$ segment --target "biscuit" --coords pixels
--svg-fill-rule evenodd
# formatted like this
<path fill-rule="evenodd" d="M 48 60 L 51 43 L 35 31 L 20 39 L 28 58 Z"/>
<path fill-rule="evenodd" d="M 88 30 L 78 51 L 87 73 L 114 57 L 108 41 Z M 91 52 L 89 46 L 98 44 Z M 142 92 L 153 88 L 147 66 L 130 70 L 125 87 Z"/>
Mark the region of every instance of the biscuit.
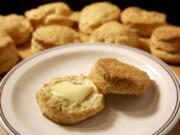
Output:
<path fill-rule="evenodd" d="M 103 94 L 99 93 L 98 89 L 97 88 L 93 83 L 92 81 L 88 79 L 88 77 L 82 75 L 80 76 L 72 76 L 52 79 L 49 83 L 45 84 L 40 90 L 36 92 L 36 96 L 37 102 L 44 116 L 45 116 L 51 120 L 59 124 L 74 124 L 86 119 L 96 114 L 101 111 L 104 107 L 105 103 L 104 102 L 104 98 Z M 60 94 L 57 92 L 60 91 Z"/>
<path fill-rule="evenodd" d="M 69 16 L 71 20 L 72 20 L 77 23 L 79 23 L 81 12 L 80 11 L 76 11 L 74 12 Z"/>
<path fill-rule="evenodd" d="M 52 3 L 46 4 L 40 6 L 37 8 L 29 10 L 25 12 L 25 15 L 27 18 L 32 24 L 34 28 L 36 28 L 42 25 L 44 25 L 44 22 L 47 16 L 50 15 L 55 14 L 57 15 L 68 16 L 72 14 L 72 10 L 70 8 L 66 3 L 62 2 L 56 2 Z"/>
<path fill-rule="evenodd" d="M 33 33 L 32 39 L 31 50 L 34 53 L 36 53 L 49 48 L 53 47 L 60 46 L 70 43 L 75 43 L 80 42 L 79 36 L 77 32 L 70 28 L 65 26 L 55 25 L 50 25 L 48 26 L 43 26 L 37 29 Z"/>
<path fill-rule="evenodd" d="M 135 67 L 121 62 L 113 58 L 104 58 L 100 59 L 95 63 L 90 72 L 89 77 L 100 90 L 104 93 L 127 94 L 141 95 L 145 93 L 146 89 L 148 88 L 150 84 L 150 80 L 146 72 L 142 71 L 139 69 Z"/>
<path fill-rule="evenodd" d="M 10 15 L 5 16 L 1 22 L 0 20 L 0 31 L 5 33 L 9 35 L 14 41 L 16 45 L 19 45 L 23 43 L 31 36 L 32 28 L 32 27 L 29 21 L 23 16 L 14 14 L 10 14 Z"/>
<path fill-rule="evenodd" d="M 133 28 L 137 29 L 138 33 L 138 35 L 143 36 L 150 36 L 152 34 L 153 30 L 162 25 L 166 24 L 166 15 L 163 13 L 158 12 L 154 11 L 149 11 L 136 7 L 127 7 L 122 13 L 121 17 L 121 21 L 125 24 Z"/>
<path fill-rule="evenodd" d="M 89 34 L 95 29 L 102 25 L 103 23 L 115 20 L 118 21 L 120 17 L 121 11 L 119 7 L 115 5 L 108 2 L 98 2 L 84 7 L 81 12 L 79 23 L 79 27 L 82 32 Z"/>
<path fill-rule="evenodd" d="M 174 26 L 163 26 L 154 30 L 152 35 L 151 38 L 150 45 L 150 49 L 151 53 L 159 58 L 164 61 L 171 64 L 180 64 L 180 27 Z"/>
<path fill-rule="evenodd" d="M 136 47 L 138 46 L 138 35 L 137 35 L 135 30 L 134 30 L 129 27 L 119 23 L 120 22 L 113 21 L 112 22 L 108 22 L 104 24 L 98 28 L 93 31 L 90 37 L 89 42 L 93 43 L 98 42 L 113 43 L 118 44 L 122 44 L 131 46 Z"/>
<path fill-rule="evenodd" d="M 71 19 L 70 18 L 70 17 L 60 15 L 54 14 L 50 15 L 48 15 L 45 20 L 44 23 L 46 25 L 62 25 L 70 27 L 72 27 L 77 23 Z"/>
<path fill-rule="evenodd" d="M 19 56 L 23 59 L 25 59 L 33 55 L 33 52 L 32 54 L 30 47 L 31 49 L 31 39 L 30 39 L 24 43 L 23 44 L 22 46 L 18 46 L 17 49 Z"/>
<path fill-rule="evenodd" d="M 2 15 L 0 15 L 0 21 L 5 17 Z"/>
<path fill-rule="evenodd" d="M 11 37 L 5 34 L 6 33 L 1 33 L 0 31 L 0 74 L 4 73 L 8 71 L 17 63 L 19 59 L 18 55 L 14 42 L 11 38 Z"/>
<path fill-rule="evenodd" d="M 82 32 L 78 32 L 80 39 L 81 42 L 89 42 L 90 37 L 91 36 L 87 34 Z"/>
<path fill-rule="evenodd" d="M 140 37 L 139 38 L 139 43 L 138 48 L 145 51 L 150 52 L 150 38 Z"/>

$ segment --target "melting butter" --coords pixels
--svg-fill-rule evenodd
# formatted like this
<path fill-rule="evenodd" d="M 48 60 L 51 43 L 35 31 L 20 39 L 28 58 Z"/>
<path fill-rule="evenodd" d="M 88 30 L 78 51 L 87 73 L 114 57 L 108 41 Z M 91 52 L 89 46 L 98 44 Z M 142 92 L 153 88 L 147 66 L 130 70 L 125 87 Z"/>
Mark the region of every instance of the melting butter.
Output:
<path fill-rule="evenodd" d="M 78 104 L 84 101 L 86 97 L 92 93 L 93 91 L 93 86 L 91 86 L 91 85 L 87 83 L 83 84 L 74 84 L 70 82 L 66 81 L 62 81 L 64 82 L 61 82 L 57 84 L 53 87 L 51 92 L 53 93 L 51 94 L 58 96 L 63 97 L 68 100 L 68 101 L 77 105 Z"/>

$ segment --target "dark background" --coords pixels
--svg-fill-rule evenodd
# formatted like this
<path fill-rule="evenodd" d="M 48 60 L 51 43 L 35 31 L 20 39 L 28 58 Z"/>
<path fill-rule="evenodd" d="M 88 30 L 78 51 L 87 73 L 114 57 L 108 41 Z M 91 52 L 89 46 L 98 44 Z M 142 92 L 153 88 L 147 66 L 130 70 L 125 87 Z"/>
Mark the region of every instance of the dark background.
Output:
<path fill-rule="evenodd" d="M 180 25 L 180 8 L 178 0 L 154 0 L 156 1 L 152 0 L 109 0 L 111 2 L 115 4 L 119 5 L 120 8 L 123 9 L 129 6 L 138 6 L 142 8 L 144 8 L 148 10 L 155 10 L 157 11 L 166 13 L 168 17 L 167 18 L 168 22 L 173 24 Z M 42 4 L 56 1 L 58 0 L 3 0 L 3 1 L 1 0 L 0 5 L 0 14 L 2 14 L 4 15 L 12 13 L 23 14 L 24 12 L 25 11 L 29 9 L 34 8 Z M 85 5 L 98 1 L 105 1 L 103 0 L 60 0 L 58 1 L 63 1 L 67 3 L 73 10 L 81 10 Z"/>

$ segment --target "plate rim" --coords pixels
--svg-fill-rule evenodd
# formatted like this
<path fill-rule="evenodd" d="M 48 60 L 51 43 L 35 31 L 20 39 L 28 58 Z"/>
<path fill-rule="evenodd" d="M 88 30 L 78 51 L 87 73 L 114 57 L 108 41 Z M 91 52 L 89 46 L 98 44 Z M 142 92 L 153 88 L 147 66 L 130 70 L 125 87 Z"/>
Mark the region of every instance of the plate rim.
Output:
<path fill-rule="evenodd" d="M 22 61 L 13 67 L 0 82 L 0 123 L 3 127 L 9 134 L 20 135 L 22 135 L 19 133 L 13 128 L 7 120 L 2 110 L 1 103 L 1 99 L 3 87 L 6 83 L 8 79 L 13 73 L 18 68 L 29 61 L 46 53 L 54 51 L 58 49 L 69 48 L 77 46 L 102 46 L 107 47 L 105 46 L 111 47 L 109 46 L 116 48 L 124 48 L 141 54 L 147 57 L 160 65 L 169 75 L 173 81 L 177 91 L 177 98 L 176 105 L 173 111 L 173 112 L 163 125 L 151 135 L 158 135 L 163 133 L 166 134 L 175 127 L 175 126 L 180 119 L 180 80 L 179 79 L 173 70 L 164 62 L 158 58 L 142 50 L 135 48 L 123 45 L 106 43 L 74 43 L 72 44 L 68 44 L 64 46 L 60 46 L 48 49 L 33 55 L 26 59 Z M 178 114 L 179 112 L 179 115 L 176 114 Z M 171 124 L 171 128 L 170 126 Z"/>

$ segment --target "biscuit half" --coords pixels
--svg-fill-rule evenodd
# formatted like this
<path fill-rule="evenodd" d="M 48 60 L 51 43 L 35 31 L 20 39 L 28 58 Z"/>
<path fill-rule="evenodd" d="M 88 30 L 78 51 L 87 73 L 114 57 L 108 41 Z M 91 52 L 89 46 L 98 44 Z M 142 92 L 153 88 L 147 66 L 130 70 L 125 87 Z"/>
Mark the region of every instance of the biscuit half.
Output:
<path fill-rule="evenodd" d="M 104 58 L 97 60 L 90 72 L 89 77 L 102 92 L 103 93 L 108 93 L 123 94 L 140 95 L 144 94 L 146 90 L 149 86 L 150 85 L 150 81 L 149 77 L 147 73 L 135 67 L 121 62 L 116 59 L 112 58 Z"/>
<path fill-rule="evenodd" d="M 168 26 L 163 26 L 158 28 L 155 30 L 154 31 L 151 37 L 150 47 L 151 53 L 159 58 L 164 61 L 171 64 L 180 64 L 180 27 L 175 26 L 171 26 L 167 25 Z"/>
<path fill-rule="evenodd" d="M 154 11 L 149 11 L 142 9 L 138 7 L 129 7 L 122 11 L 121 21 L 125 24 L 133 28 L 137 29 L 138 35 L 143 36 L 150 36 L 152 34 L 153 30 L 162 25 L 166 24 L 166 15 L 163 13 L 158 12 Z"/>
<path fill-rule="evenodd" d="M 104 102 L 104 98 L 103 94 L 100 94 L 97 88 L 89 78 L 85 76 L 81 75 L 79 76 L 71 76 L 59 78 L 55 78 L 51 80 L 51 81 L 43 86 L 36 94 L 37 103 L 38 103 L 41 110 L 44 116 L 45 116 L 51 120 L 59 124 L 74 124 L 86 119 L 96 114 L 101 111 L 104 107 L 105 103 Z M 53 93 L 56 86 L 62 87 L 64 86 L 61 86 L 63 82 L 68 83 L 72 83 L 74 85 L 78 87 L 82 85 L 84 85 L 84 89 L 81 89 L 80 93 L 76 94 L 78 93 L 73 94 L 74 96 L 71 98 L 65 96 L 57 95 Z M 86 86 L 90 88 L 91 92 L 87 94 L 83 97 L 83 100 L 79 100 L 78 94 L 82 94 L 85 90 Z M 72 96 L 72 95 L 73 91 L 78 91 L 77 89 L 73 89 L 71 86 L 63 91 L 67 94 Z M 66 93 L 66 91 L 68 92 L 69 89 L 71 89 L 71 93 Z"/>
<path fill-rule="evenodd" d="M 11 37 L 5 34 L 0 32 L 0 74 L 4 73 L 8 71 L 19 61 L 19 57 L 15 46 L 14 42 L 11 38 Z"/>

